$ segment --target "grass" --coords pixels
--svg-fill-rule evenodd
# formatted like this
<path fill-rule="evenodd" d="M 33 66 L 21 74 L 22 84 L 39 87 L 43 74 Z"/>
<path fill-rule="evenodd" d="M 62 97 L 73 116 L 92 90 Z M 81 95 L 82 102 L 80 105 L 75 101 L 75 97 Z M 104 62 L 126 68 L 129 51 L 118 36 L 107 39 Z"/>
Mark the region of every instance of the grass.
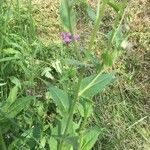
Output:
<path fill-rule="evenodd" d="M 0 31 L 4 31 L 0 33 L 1 50 L 0 59 L 1 66 L 0 83 L 6 84 L 5 86 L 1 86 L 0 98 L 2 101 L 8 97 L 8 94 L 14 83 L 18 85 L 21 84 L 22 88 L 20 90 L 19 95 L 35 95 L 38 99 L 29 110 L 24 112 L 23 119 L 21 115 L 17 117 L 14 121 L 20 124 L 14 124 L 14 129 L 5 134 L 5 139 L 6 143 L 11 143 L 12 140 L 15 140 L 14 144 L 17 145 L 16 150 L 20 146 L 28 149 L 24 143 L 42 145 L 43 144 L 48 150 L 48 145 L 43 142 L 50 137 L 46 134 L 48 129 L 44 123 L 51 123 L 55 115 L 55 109 L 51 102 L 45 86 L 43 84 L 40 79 L 42 74 L 44 79 L 48 77 L 50 81 L 57 83 L 61 86 L 67 83 L 63 88 L 68 89 L 73 82 L 67 79 L 73 77 L 76 82 L 76 79 L 73 74 L 77 74 L 75 68 L 65 69 L 65 71 L 61 73 L 61 65 L 65 65 L 65 61 L 61 57 L 63 56 L 67 58 L 68 54 L 74 56 L 73 52 L 68 53 L 68 49 L 63 47 L 59 34 L 64 28 L 60 25 L 58 8 L 59 6 L 59 1 L 55 1 L 49 0 L 45 1 L 39 0 L 40 1 L 32 0 L 32 10 L 30 10 L 29 3 L 23 4 L 27 7 L 20 7 L 20 5 L 9 5 L 11 11 L 0 16 Z M 149 46 L 149 12 L 148 7 L 149 3 L 145 0 L 141 1 L 137 1 L 131 0 L 126 13 L 127 23 L 124 24 L 129 27 L 130 36 L 129 40 L 133 46 L 131 50 L 126 50 L 117 62 L 113 66 L 116 70 L 117 76 L 117 80 L 114 87 L 113 85 L 94 98 L 95 104 L 94 114 L 90 120 L 89 126 L 95 124 L 101 127 L 103 132 L 102 133 L 94 147 L 93 150 L 129 150 L 140 149 L 148 150 L 150 146 L 150 126 L 149 109 L 150 105 L 149 98 L 150 98 L 149 91 L 149 53 L 150 55 Z M 80 35 L 81 39 L 81 43 L 85 43 L 89 42 L 90 31 L 92 28 L 93 24 L 90 18 L 86 16 L 84 11 L 79 5 L 76 9 L 78 10 L 78 18 L 77 31 Z M 109 24 L 113 23 L 113 14 L 109 14 L 110 9 L 103 18 L 103 24 L 99 32 L 95 49 L 98 54 L 102 52 L 99 48 L 103 49 L 105 47 L 105 43 L 100 42 L 109 29 Z M 44 132 L 39 136 L 43 137 L 40 144 L 36 141 L 32 140 L 31 136 L 30 127 L 32 130 L 34 121 L 37 126 L 39 121 L 43 126 L 38 128 L 44 128 Z M 33 17 L 33 21 L 28 11 L 32 11 Z M 21 137 L 22 141 L 20 142 L 16 141 Z M 94 1 L 90 3 L 95 7 Z M 42 150 L 42 146 L 37 148 Z M 47 69 L 51 70 L 44 73 Z M 59 80 L 59 79 L 62 75 L 64 77 Z M 58 64 L 60 60 L 62 64 Z M 7 58 L 6 60 L 2 58 Z"/>

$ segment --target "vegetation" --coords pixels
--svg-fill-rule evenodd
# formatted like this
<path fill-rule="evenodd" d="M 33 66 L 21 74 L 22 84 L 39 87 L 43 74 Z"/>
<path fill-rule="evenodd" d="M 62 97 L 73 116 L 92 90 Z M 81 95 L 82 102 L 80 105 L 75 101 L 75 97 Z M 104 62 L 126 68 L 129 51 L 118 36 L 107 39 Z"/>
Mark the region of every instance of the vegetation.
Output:
<path fill-rule="evenodd" d="M 15 150 L 19 149 L 28 150 L 85 150 L 129 150 L 127 149 L 149 150 L 150 144 L 149 91 L 149 80 L 148 76 L 149 72 L 149 32 L 149 24 L 148 1 L 106 0 L 89 1 L 85 0 L 64 0 L 58 1 L 49 0 L 45 1 L 39 0 L 0 0 L 0 150 Z"/>

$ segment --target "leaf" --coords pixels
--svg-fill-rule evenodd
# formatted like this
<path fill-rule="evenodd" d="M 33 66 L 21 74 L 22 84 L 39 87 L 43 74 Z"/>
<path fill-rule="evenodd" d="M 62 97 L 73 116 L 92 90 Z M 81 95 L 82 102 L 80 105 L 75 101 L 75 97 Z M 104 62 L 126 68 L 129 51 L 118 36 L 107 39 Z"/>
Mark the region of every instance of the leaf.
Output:
<path fill-rule="evenodd" d="M 14 103 L 17 97 L 18 87 L 16 86 L 12 88 L 7 99 L 4 103 L 3 107 L 3 111 L 7 111 L 11 105 L 12 104 Z"/>
<path fill-rule="evenodd" d="M 79 127 L 79 125 L 72 121 L 71 121 L 69 126 L 68 129 L 67 135 L 71 135 L 72 136 L 62 137 L 62 133 L 63 134 L 66 127 L 67 122 L 68 118 L 68 116 L 66 117 L 65 115 L 62 119 L 58 120 L 57 121 L 57 125 L 54 127 L 51 126 L 51 136 L 49 140 L 48 141 L 50 149 L 50 150 L 52 149 L 53 150 L 57 150 L 58 142 L 60 140 L 63 138 L 64 142 L 63 145 L 62 150 L 70 150 L 71 147 L 75 147 L 74 148 L 78 145 L 76 145 L 77 143 L 76 134 L 75 136 L 76 132 L 76 131 Z"/>
<path fill-rule="evenodd" d="M 35 139 L 31 138 L 30 139 L 28 142 L 28 144 L 31 150 L 34 149 L 35 149 L 37 142 L 35 142 L 40 140 L 42 132 L 42 125 L 40 123 L 36 123 L 33 128 L 32 133 L 33 136 L 34 138 Z M 36 141 L 34 140 L 36 139 Z"/>
<path fill-rule="evenodd" d="M 15 85 L 21 89 L 21 83 L 19 79 L 13 76 L 11 77 L 10 78 L 11 82 L 15 84 Z"/>
<path fill-rule="evenodd" d="M 74 27 L 75 23 L 75 13 L 72 8 L 71 6 L 67 6 L 66 1 L 64 0 L 61 1 L 60 10 L 60 18 L 62 22 L 63 25 L 68 29 L 70 29 L 70 24 L 72 28 Z M 68 10 L 70 14 L 69 16 L 68 14 Z M 70 15 L 70 19 L 69 17 Z"/>
<path fill-rule="evenodd" d="M 8 119 L 13 118 L 24 109 L 27 108 L 33 98 L 34 97 L 22 97 L 24 98 L 17 99 L 7 110 L 3 110 L 3 106 L 1 109 L 0 107 L 0 122 L 3 122 L 7 120 Z"/>
<path fill-rule="evenodd" d="M 61 62 L 59 60 L 55 60 L 57 61 L 52 62 L 52 66 L 56 71 L 57 72 L 61 74 L 62 74 L 62 70 L 61 67 L 62 69 Z"/>
<path fill-rule="evenodd" d="M 66 138 L 65 141 L 67 143 L 71 145 L 72 145 L 73 149 L 73 150 L 77 150 L 79 144 L 78 143 L 78 137 L 76 136 L 70 136 Z"/>
<path fill-rule="evenodd" d="M 118 13 L 121 8 L 121 5 L 118 3 L 114 1 L 108 1 L 108 5 L 111 7 Z"/>
<path fill-rule="evenodd" d="M 17 97 L 18 87 L 16 86 L 12 88 L 6 101 L 7 102 L 11 104 L 15 101 Z"/>
<path fill-rule="evenodd" d="M 84 150 L 88 150 L 92 149 L 92 148 L 96 142 L 98 138 L 98 137 L 102 131 L 97 127 L 92 127 L 94 128 L 88 129 L 83 135 L 82 147 L 81 145 L 82 148 L 80 149 Z"/>
<path fill-rule="evenodd" d="M 90 117 L 93 112 L 93 109 L 92 102 L 90 102 L 85 99 L 80 99 L 80 103 L 78 104 L 78 108 L 79 112 L 82 117 Z"/>
<path fill-rule="evenodd" d="M 46 67 L 45 69 L 44 67 L 44 70 L 41 75 L 42 76 L 46 75 L 44 76 L 53 80 L 54 78 L 51 73 L 50 73 L 52 69 L 50 67 Z"/>
<path fill-rule="evenodd" d="M 105 65 L 110 66 L 114 63 L 113 62 L 111 55 L 107 52 L 104 52 L 102 55 L 103 61 Z"/>
<path fill-rule="evenodd" d="M 108 73 L 106 74 L 92 75 L 83 79 L 81 83 L 80 89 L 79 92 L 79 96 L 81 96 L 87 98 L 91 98 L 99 92 L 103 90 L 110 84 L 115 77 L 113 73 Z"/>
<path fill-rule="evenodd" d="M 60 111 L 61 115 L 65 114 L 63 113 L 68 113 L 70 106 L 70 100 L 68 94 L 62 90 L 50 84 L 48 84 L 48 89 L 54 102 L 57 106 L 59 111 Z"/>
<path fill-rule="evenodd" d="M 57 146 L 58 144 L 57 140 L 53 137 L 50 137 L 49 141 L 48 139 L 49 149 L 52 150 L 57 150 Z"/>
<path fill-rule="evenodd" d="M 95 13 L 89 4 L 88 3 L 86 10 L 90 18 L 91 18 L 94 22 L 96 18 L 96 14 Z"/>
<path fill-rule="evenodd" d="M 113 44 L 117 47 L 121 47 L 121 44 L 124 39 L 122 28 L 123 27 L 120 27 L 116 29 L 114 33 L 113 40 L 112 38 Z"/>

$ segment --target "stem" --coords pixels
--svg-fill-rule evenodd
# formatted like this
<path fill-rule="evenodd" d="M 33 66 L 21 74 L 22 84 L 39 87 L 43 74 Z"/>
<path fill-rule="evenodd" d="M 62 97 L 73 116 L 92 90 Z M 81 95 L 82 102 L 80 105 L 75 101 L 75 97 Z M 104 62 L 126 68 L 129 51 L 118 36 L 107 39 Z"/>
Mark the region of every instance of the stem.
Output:
<path fill-rule="evenodd" d="M 85 126 L 87 121 L 88 115 L 88 108 L 85 113 L 83 121 L 80 126 L 79 133 L 79 142 L 80 140 L 79 145 L 77 150 L 80 150 L 81 148 L 83 136 L 82 130 Z"/>
<path fill-rule="evenodd" d="M 127 7 L 126 8 L 122 8 L 122 10 L 120 10 L 120 12 L 116 18 L 116 20 L 115 20 L 113 29 L 112 33 L 108 42 L 108 49 L 111 49 L 111 46 L 115 37 L 117 33 L 116 31 L 120 28 L 123 21 L 126 13 Z M 124 6 L 126 2 L 126 0 L 124 2 Z"/>
<path fill-rule="evenodd" d="M 71 18 L 70 14 L 71 16 L 71 11 L 72 9 L 69 5 L 68 0 L 65 0 L 65 2 L 67 10 L 68 15 L 69 29 L 73 40 L 74 48 L 74 49 L 76 53 L 79 60 L 82 60 L 82 58 L 79 51 L 78 52 L 77 44 L 74 38 L 73 37 L 74 33 L 71 22 Z"/>
<path fill-rule="evenodd" d="M 79 99 L 79 95 L 78 95 L 81 83 L 83 76 L 84 70 L 84 66 L 83 68 L 82 66 L 81 71 L 78 81 L 75 91 L 74 96 L 74 100 L 70 110 L 69 115 L 65 129 L 63 135 L 64 139 L 67 134 L 68 129 L 71 121 L 73 118 L 73 114 L 76 107 L 76 105 Z M 68 0 L 65 0 L 65 2 L 67 9 L 68 14 L 69 28 L 73 41 L 74 47 L 74 51 L 76 51 L 77 56 L 80 61 L 82 60 L 82 58 L 78 50 L 76 41 L 74 40 L 73 36 L 74 34 L 71 23 L 71 7 L 69 5 Z M 64 140 L 62 139 L 61 138 L 60 143 L 58 146 L 58 150 L 61 150 L 63 145 Z"/>
<path fill-rule="evenodd" d="M 90 43 L 88 51 L 90 51 L 92 48 L 94 41 L 96 37 L 96 34 L 99 28 L 100 23 L 105 9 L 106 4 L 107 3 L 103 2 L 101 8 L 100 6 L 101 0 L 99 0 L 98 3 L 97 10 L 97 14 L 96 21 L 95 22 L 93 31 L 91 36 Z"/>
<path fill-rule="evenodd" d="M 63 136 L 64 138 L 67 134 L 68 129 L 71 121 L 72 120 L 74 111 L 76 107 L 76 105 L 79 99 L 79 95 L 78 95 L 81 83 L 83 77 L 84 69 L 83 67 L 81 70 L 81 74 L 80 74 L 76 89 L 75 91 L 73 105 L 72 103 L 71 108 L 69 114 L 69 115 L 66 126 L 65 130 L 63 134 Z M 58 149 L 59 150 L 61 150 L 63 143 L 63 139 L 61 139 L 60 142 Z"/>

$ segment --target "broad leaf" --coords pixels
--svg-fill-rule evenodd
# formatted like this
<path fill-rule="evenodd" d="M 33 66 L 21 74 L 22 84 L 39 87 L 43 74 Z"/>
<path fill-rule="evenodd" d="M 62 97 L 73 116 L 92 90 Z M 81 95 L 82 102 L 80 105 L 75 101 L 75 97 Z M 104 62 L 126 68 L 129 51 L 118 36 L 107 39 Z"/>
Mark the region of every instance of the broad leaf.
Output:
<path fill-rule="evenodd" d="M 79 92 L 79 96 L 81 96 L 87 98 L 91 98 L 99 92 L 105 89 L 113 80 L 115 78 L 113 73 L 106 73 L 108 74 L 94 75 L 90 76 L 83 79 L 81 83 L 80 91 Z"/>
<path fill-rule="evenodd" d="M 26 97 L 18 99 L 11 105 L 10 105 L 8 109 L 3 110 L 3 106 L 1 109 L 0 107 L 0 122 L 4 122 L 8 120 L 6 119 L 10 119 L 15 117 L 19 112 L 28 107 L 28 106 L 33 98 L 34 97 Z"/>
<path fill-rule="evenodd" d="M 48 84 L 48 89 L 54 102 L 57 106 L 60 114 L 63 115 L 64 113 L 68 113 L 70 106 L 70 100 L 68 94 L 62 90 L 50 84 Z"/>
<path fill-rule="evenodd" d="M 98 137 L 102 131 L 97 127 L 93 127 L 95 128 L 88 129 L 83 135 L 82 148 L 80 149 L 84 150 L 88 150 L 92 149 L 92 148 L 98 139 Z"/>

